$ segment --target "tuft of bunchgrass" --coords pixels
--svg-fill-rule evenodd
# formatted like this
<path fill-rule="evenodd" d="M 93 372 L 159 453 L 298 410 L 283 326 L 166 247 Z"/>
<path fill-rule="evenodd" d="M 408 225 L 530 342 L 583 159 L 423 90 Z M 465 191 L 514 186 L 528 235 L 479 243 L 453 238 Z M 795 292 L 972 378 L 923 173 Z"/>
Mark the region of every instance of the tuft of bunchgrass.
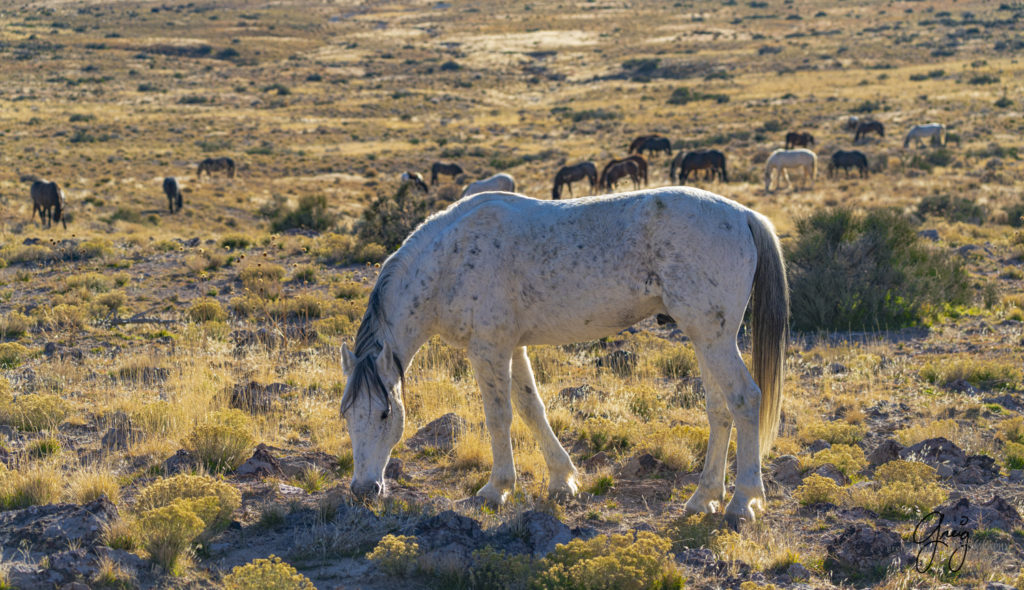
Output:
<path fill-rule="evenodd" d="M 193 429 L 186 441 L 186 446 L 194 452 L 201 463 L 210 473 L 220 473 L 232 471 L 241 465 L 250 455 L 255 444 L 255 440 L 251 432 L 248 417 L 242 410 L 230 409 L 214 412 Z"/>
<path fill-rule="evenodd" d="M 192 303 L 186 312 L 187 317 L 192 321 L 199 323 L 217 321 L 223 321 L 227 319 L 227 313 L 217 299 L 209 298 L 202 298 Z"/>
<path fill-rule="evenodd" d="M 10 403 L 0 406 L 0 422 L 13 426 L 23 431 L 32 432 L 59 426 L 67 415 L 69 410 L 67 403 L 59 397 L 51 394 L 40 394 L 33 393 L 23 395 Z"/>

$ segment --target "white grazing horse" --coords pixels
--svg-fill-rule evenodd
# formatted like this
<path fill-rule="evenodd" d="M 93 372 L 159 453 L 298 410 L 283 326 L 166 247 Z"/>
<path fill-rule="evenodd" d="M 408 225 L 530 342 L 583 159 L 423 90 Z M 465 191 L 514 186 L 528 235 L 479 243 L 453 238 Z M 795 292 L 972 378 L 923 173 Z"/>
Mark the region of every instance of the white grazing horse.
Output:
<path fill-rule="evenodd" d="M 788 169 L 798 168 L 802 170 L 803 176 L 801 184 L 802 189 L 806 186 L 806 182 L 809 177 L 813 188 L 817 167 L 817 158 L 815 153 L 807 149 L 802 148 L 789 150 L 778 149 L 773 152 L 766 162 L 765 177 L 765 192 L 771 192 L 772 171 L 776 171 L 776 188 L 780 188 L 783 175 L 788 185 L 793 186 L 788 174 Z"/>
<path fill-rule="evenodd" d="M 508 192 L 515 192 L 515 182 L 513 177 L 506 173 L 499 173 L 490 177 L 472 183 L 466 186 L 462 193 L 461 199 L 478 193 L 499 191 Z"/>
<path fill-rule="evenodd" d="M 912 140 L 917 140 L 920 146 L 925 146 L 924 139 L 929 138 L 931 143 L 939 145 L 945 146 L 946 142 L 946 129 L 944 125 L 939 123 L 930 123 L 913 126 L 906 135 L 903 147 L 907 148 Z"/>
<path fill-rule="evenodd" d="M 537 200 L 516 194 L 486 193 L 458 201 L 425 221 L 382 266 L 356 337 L 354 351 L 342 346 L 342 360 L 347 382 L 340 406 L 352 441 L 354 468 L 351 489 L 360 498 L 385 494 L 384 469 L 404 430 L 404 376 L 419 348 L 435 333 L 452 345 L 466 348 L 481 391 L 494 462 L 489 481 L 477 494 L 494 505 L 505 502 L 516 482 L 510 431 L 513 406 L 538 440 L 549 471 L 549 490 L 553 495 L 577 493 L 577 471 L 549 425 L 526 352 L 526 345 L 571 343 L 605 337 L 656 313 L 669 313 L 693 341 L 706 393 L 710 430 L 706 460 L 698 487 L 685 505 L 693 512 L 714 512 L 725 499 L 724 479 L 731 427 L 737 425 L 737 475 L 734 495 L 724 511 L 731 521 L 754 518 L 754 508 L 765 508 L 760 456 L 770 449 L 779 424 L 784 354 L 788 335 L 788 288 L 780 244 L 769 219 L 724 197 L 687 186 L 557 201 Z M 737 335 L 749 298 L 752 308 L 752 377 L 738 351 Z"/>

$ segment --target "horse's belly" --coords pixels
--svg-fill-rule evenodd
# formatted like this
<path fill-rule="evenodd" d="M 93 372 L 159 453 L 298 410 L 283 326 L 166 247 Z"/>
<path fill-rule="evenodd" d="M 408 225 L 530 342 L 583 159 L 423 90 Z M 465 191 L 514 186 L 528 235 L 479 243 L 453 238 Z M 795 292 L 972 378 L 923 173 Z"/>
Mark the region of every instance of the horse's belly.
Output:
<path fill-rule="evenodd" d="M 567 301 L 562 302 L 558 309 L 548 313 L 539 312 L 533 317 L 545 317 L 544 321 L 536 321 L 526 326 L 519 339 L 518 345 L 551 344 L 565 344 L 602 338 L 628 328 L 639 321 L 652 315 L 667 311 L 659 298 L 645 298 L 622 303 L 618 305 L 608 305 L 598 310 L 585 313 L 574 313 L 571 302 Z"/>

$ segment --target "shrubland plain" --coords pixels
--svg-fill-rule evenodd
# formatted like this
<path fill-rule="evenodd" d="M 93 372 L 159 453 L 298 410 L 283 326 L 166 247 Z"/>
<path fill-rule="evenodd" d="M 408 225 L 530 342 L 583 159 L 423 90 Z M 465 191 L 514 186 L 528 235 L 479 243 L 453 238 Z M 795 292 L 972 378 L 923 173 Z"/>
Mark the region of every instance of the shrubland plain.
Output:
<path fill-rule="evenodd" d="M 77 582 L 93 588 L 744 588 L 1024 588 L 1024 369 L 1020 352 L 1024 330 L 1024 165 L 1021 161 L 1024 5 L 1019 2 L 614 1 L 550 2 L 69 2 L 0 2 L 0 588 L 55 588 Z M 725 153 L 729 181 L 690 177 L 689 184 L 733 199 L 772 218 L 788 258 L 794 307 L 779 439 L 763 462 L 769 501 L 764 517 L 732 531 L 717 515 L 684 515 L 681 506 L 696 485 L 709 435 L 699 369 L 685 333 L 653 318 L 600 341 L 532 348 L 529 353 L 552 426 L 581 471 L 581 496 L 549 501 L 541 452 L 521 421 L 512 424 L 519 482 L 509 505 L 497 508 L 467 500 L 487 481 L 491 459 L 480 394 L 464 352 L 435 339 L 421 350 L 408 374 L 406 431 L 388 470 L 389 497 L 364 506 L 348 493 L 353 458 L 339 403 L 345 384 L 338 347 L 353 340 L 380 264 L 425 216 L 459 199 L 463 184 L 501 172 L 513 175 L 522 194 L 550 199 L 553 176 L 563 165 L 624 157 L 633 138 L 654 132 L 669 138 L 674 152 L 713 148 Z M 791 130 L 812 133 L 818 162 L 814 183 L 765 190 L 764 163 Z M 67 227 L 42 228 L 28 192 L 34 179 L 54 180 L 65 190 Z M 918 523 L 936 508 L 965 527 L 933 555 Z M 436 161 L 459 163 L 465 174 L 440 177 L 426 194 L 399 180 L 404 171 L 428 174 Z M 838 149 L 864 152 L 870 175 L 827 174 L 829 158 Z M 946 125 L 946 145 L 902 145 L 911 126 L 932 121 Z M 668 155 L 648 155 L 651 187 L 672 185 Z M 855 142 L 849 117 L 881 122 L 886 132 Z M 234 159 L 237 174 L 196 175 L 200 160 Z M 172 175 L 183 188 L 183 209 L 171 214 L 161 184 Z M 440 418 L 447 437 L 417 437 L 420 429 Z"/>

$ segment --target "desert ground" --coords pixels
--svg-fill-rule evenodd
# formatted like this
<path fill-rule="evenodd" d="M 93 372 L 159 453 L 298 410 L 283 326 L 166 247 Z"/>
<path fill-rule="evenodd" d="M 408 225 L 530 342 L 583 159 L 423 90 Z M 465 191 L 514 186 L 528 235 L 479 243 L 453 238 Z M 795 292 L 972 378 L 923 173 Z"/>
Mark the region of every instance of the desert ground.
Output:
<path fill-rule="evenodd" d="M 0 588 L 757 588 L 1024 588 L 1024 262 L 1022 133 L 1024 5 L 1017 1 L 610 1 L 553 2 L 359 1 L 4 2 L 0 17 Z M 700 373 L 687 334 L 652 317 L 599 341 L 530 348 L 530 359 L 554 430 L 581 472 L 579 497 L 549 499 L 541 451 L 521 420 L 512 425 L 519 481 L 510 502 L 497 508 L 471 499 L 489 477 L 491 457 L 480 394 L 464 351 L 431 339 L 407 371 L 405 434 L 388 468 L 388 497 L 363 503 L 348 492 L 354 458 L 339 403 L 346 384 L 338 348 L 352 343 L 381 263 L 425 216 L 458 200 L 463 184 L 503 171 L 514 176 L 521 194 L 548 200 L 556 171 L 566 164 L 625 157 L 633 137 L 657 133 L 670 139 L 673 154 L 712 147 L 727 156 L 728 181 L 690 176 L 688 184 L 732 198 L 773 220 L 789 261 L 794 304 L 779 438 L 763 460 L 769 502 L 762 517 L 732 530 L 719 515 L 685 515 L 682 506 L 696 486 L 709 436 Z M 764 163 L 790 130 L 813 133 L 817 178 L 765 190 Z M 67 197 L 62 219 L 44 228 L 28 192 L 35 179 L 57 181 Z M 459 163 L 465 174 L 440 177 L 426 194 L 399 180 L 404 171 L 428 174 L 435 161 Z M 827 174 L 829 158 L 837 149 L 863 151 L 870 174 Z M 946 145 L 903 143 L 910 126 L 933 121 L 946 125 Z M 676 185 L 666 154 L 647 154 L 650 187 Z M 197 174 L 197 163 L 212 156 L 233 158 L 237 174 Z M 885 133 L 855 141 L 850 116 L 884 123 Z M 183 209 L 171 214 L 161 184 L 175 176 L 183 188 Z M 941 545 L 924 536 L 936 508 L 945 520 Z M 605 192 L 580 182 L 572 196 Z M 740 351 L 749 359 L 749 333 L 739 332 Z"/>

